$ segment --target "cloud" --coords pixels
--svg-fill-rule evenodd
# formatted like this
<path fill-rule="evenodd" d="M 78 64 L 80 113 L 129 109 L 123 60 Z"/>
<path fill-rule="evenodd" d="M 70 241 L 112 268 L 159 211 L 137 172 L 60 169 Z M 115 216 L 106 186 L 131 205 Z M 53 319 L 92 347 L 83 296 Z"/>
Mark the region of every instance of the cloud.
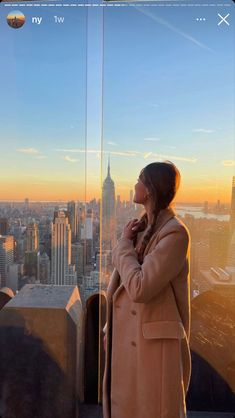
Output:
<path fill-rule="evenodd" d="M 72 158 L 68 156 L 64 156 L 63 159 L 68 162 L 73 163 L 77 162 L 80 160 Z"/>
<path fill-rule="evenodd" d="M 101 150 L 97 150 L 87 149 L 88 150 L 82 149 L 55 149 L 56 152 L 64 152 L 79 153 L 86 154 L 84 153 L 90 154 L 94 154 L 98 157 L 100 157 L 100 153 L 105 154 L 121 156 L 134 157 L 138 155 L 143 153 L 136 151 L 115 151 L 103 150 L 101 153 Z"/>
<path fill-rule="evenodd" d="M 224 160 L 220 163 L 224 166 L 227 167 L 234 167 L 235 165 L 235 160 Z"/>
<path fill-rule="evenodd" d="M 42 155 L 39 150 L 35 148 L 30 147 L 28 148 L 21 148 L 17 149 L 17 152 L 27 155 L 29 155 L 36 158 L 37 159 L 44 159 L 49 158 L 45 155 Z"/>
<path fill-rule="evenodd" d="M 35 182 L 33 183 L 32 184 L 32 185 L 36 185 L 43 186 L 49 184 L 45 182 Z"/>
<path fill-rule="evenodd" d="M 158 108 L 160 107 L 160 105 L 156 103 L 148 103 L 148 105 L 149 107 Z"/>
<path fill-rule="evenodd" d="M 147 137 L 143 139 L 145 140 L 143 141 L 160 141 L 160 138 L 154 137 Z"/>
<path fill-rule="evenodd" d="M 130 108 L 135 110 L 138 109 L 136 110 L 142 109 L 147 107 L 151 108 L 156 109 L 160 107 L 160 104 L 148 102 L 141 101 L 131 105 Z"/>
<path fill-rule="evenodd" d="M 128 157 L 135 157 L 139 155 L 140 154 L 141 154 L 140 152 L 136 151 L 128 151 L 124 152 L 120 151 L 118 152 L 106 152 L 104 153 L 109 153 L 110 155 L 114 155 Z"/>
<path fill-rule="evenodd" d="M 17 149 L 17 153 L 18 152 L 29 155 L 35 155 L 40 154 L 40 151 L 34 148 L 19 148 L 21 149 Z"/>
<path fill-rule="evenodd" d="M 210 129 L 205 129 L 201 128 L 199 129 L 194 129 L 193 132 L 202 133 L 209 133 L 207 134 L 212 133 L 216 132 L 215 131 Z"/>
<path fill-rule="evenodd" d="M 87 151 L 84 149 L 75 149 L 71 148 L 73 149 L 67 148 L 69 149 L 55 149 L 56 152 L 64 152 L 79 153 L 84 153 Z"/>
<path fill-rule="evenodd" d="M 86 149 L 88 150 L 82 149 L 57 149 L 54 151 L 60 152 L 83 153 L 92 154 L 96 155 L 99 159 L 101 158 L 101 154 L 106 155 L 106 154 L 115 156 L 128 157 L 138 157 L 146 159 L 150 157 L 153 158 L 161 159 L 166 160 L 176 160 L 183 161 L 191 163 L 195 163 L 198 161 L 197 158 L 193 157 L 178 156 L 172 155 L 166 155 L 149 152 L 143 152 L 130 150 L 128 151 L 106 151 L 94 150 Z M 67 156 L 63 158 L 67 161 L 72 162 L 78 161 L 68 156 Z"/>
<path fill-rule="evenodd" d="M 198 160 L 197 158 L 193 157 L 186 157 L 182 156 L 168 155 L 156 154 L 152 154 L 152 157 L 159 158 L 157 159 L 172 160 L 183 161 L 192 163 L 196 163 Z"/>
<path fill-rule="evenodd" d="M 117 146 L 117 143 L 116 143 L 112 141 L 108 141 L 107 143 L 108 145 Z"/>
<path fill-rule="evenodd" d="M 152 154 L 152 152 L 149 152 L 145 154 L 144 157 L 145 159 L 151 156 Z"/>

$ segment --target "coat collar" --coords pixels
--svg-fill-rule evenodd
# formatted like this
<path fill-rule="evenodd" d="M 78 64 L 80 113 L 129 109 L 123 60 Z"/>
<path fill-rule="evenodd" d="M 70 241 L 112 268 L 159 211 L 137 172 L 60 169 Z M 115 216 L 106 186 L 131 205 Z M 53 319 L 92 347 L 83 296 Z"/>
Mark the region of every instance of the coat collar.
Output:
<path fill-rule="evenodd" d="M 175 216 L 175 212 L 172 207 L 167 207 L 169 208 L 163 209 L 160 211 L 155 225 L 154 232 L 147 245 L 144 252 L 144 256 L 148 251 L 150 247 L 151 248 L 152 243 L 155 239 L 157 234 L 168 221 Z"/>
<path fill-rule="evenodd" d="M 156 235 L 167 222 L 176 215 L 175 211 L 170 207 L 163 209 L 159 212 L 155 227 L 155 231 L 146 247 L 144 254 L 145 255 L 149 249 L 151 247 L 152 243 L 156 237 Z M 107 293 L 107 299 L 111 299 L 112 301 L 112 296 L 115 294 L 114 298 L 116 298 L 119 293 L 124 286 L 120 279 L 119 273 L 118 272 L 115 267 L 110 280 L 111 282 L 109 293 L 109 296 Z M 145 231 L 138 233 L 138 238 L 137 242 L 139 241 L 139 237 L 143 235 Z"/>
<path fill-rule="evenodd" d="M 144 256 L 146 254 L 151 246 L 153 241 L 155 240 L 156 236 L 158 233 L 167 222 L 172 218 L 176 216 L 176 214 L 172 207 L 169 207 L 165 209 L 162 209 L 159 213 L 154 229 L 154 232 L 147 245 L 144 252 Z M 145 233 L 145 231 L 144 231 L 139 234 L 140 235 L 141 234 L 140 239 Z M 138 236 L 137 242 L 139 241 L 139 237 Z"/>
<path fill-rule="evenodd" d="M 154 235 L 158 232 L 159 232 L 162 227 L 172 218 L 177 215 L 176 214 L 172 207 L 167 207 L 169 208 L 163 209 L 159 212 L 159 214 L 155 225 L 154 232 L 153 236 Z"/>

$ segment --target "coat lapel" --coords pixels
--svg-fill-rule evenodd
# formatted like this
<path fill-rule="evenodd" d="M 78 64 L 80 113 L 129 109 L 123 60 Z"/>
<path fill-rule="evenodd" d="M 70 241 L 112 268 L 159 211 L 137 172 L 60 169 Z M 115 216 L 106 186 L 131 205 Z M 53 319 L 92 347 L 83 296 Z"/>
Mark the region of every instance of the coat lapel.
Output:
<path fill-rule="evenodd" d="M 112 297 L 113 295 L 116 291 L 120 285 L 120 277 L 118 272 L 116 268 L 114 268 L 114 269 L 111 276 L 109 284 L 107 291 L 107 295 L 106 295 L 108 300 L 112 301 Z"/>

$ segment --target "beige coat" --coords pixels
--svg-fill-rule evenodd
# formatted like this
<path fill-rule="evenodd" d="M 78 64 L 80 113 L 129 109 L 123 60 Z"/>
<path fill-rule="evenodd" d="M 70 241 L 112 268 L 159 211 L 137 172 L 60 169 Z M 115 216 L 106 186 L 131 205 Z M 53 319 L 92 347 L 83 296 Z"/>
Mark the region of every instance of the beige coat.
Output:
<path fill-rule="evenodd" d="M 188 231 L 184 224 L 175 215 L 173 209 L 168 208 L 161 211 L 156 225 L 156 229 L 146 248 L 142 266 L 138 263 L 135 249 L 131 240 L 122 237 L 113 250 L 113 263 L 115 267 L 107 290 L 107 320 L 105 328 L 107 337 L 107 343 L 105 367 L 103 382 L 103 418 L 186 418 L 185 396 L 189 385 L 191 370 L 191 361 L 189 348 L 190 316 L 189 267 L 189 246 L 190 240 Z M 137 244 L 139 243 L 144 232 L 138 234 Z"/>

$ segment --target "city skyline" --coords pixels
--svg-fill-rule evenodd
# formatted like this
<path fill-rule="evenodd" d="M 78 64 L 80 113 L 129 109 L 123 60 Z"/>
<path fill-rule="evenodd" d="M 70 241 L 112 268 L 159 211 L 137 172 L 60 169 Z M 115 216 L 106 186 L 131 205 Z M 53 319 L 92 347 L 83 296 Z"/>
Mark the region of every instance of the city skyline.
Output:
<path fill-rule="evenodd" d="M 26 198 L 23 206 L 0 206 L 0 238 L 4 240 L 8 237 L 14 238 L 14 260 L 5 261 L 4 250 L 1 260 L 2 270 L 9 265 L 8 280 L 15 282 L 18 272 L 22 280 L 21 285 L 27 280 L 41 280 L 45 282 L 61 284 L 70 283 L 91 275 L 93 280 L 97 280 L 100 259 L 98 255 L 101 249 L 102 241 L 102 253 L 107 254 L 102 259 L 104 263 L 103 279 L 106 281 L 107 267 L 110 263 L 110 254 L 116 240 L 120 235 L 125 224 L 130 218 L 140 216 L 140 212 L 132 200 L 133 195 L 130 190 L 130 200 L 121 202 L 118 197 L 115 211 L 113 205 L 115 194 L 115 186 L 112 180 L 109 165 L 107 176 L 104 182 L 104 188 L 113 189 L 113 198 L 108 200 L 108 194 L 104 194 L 104 209 L 101 224 L 101 209 L 100 202 L 92 201 L 86 206 L 80 202 L 69 201 L 66 205 L 50 205 L 30 206 L 30 201 Z M 175 213 L 188 225 L 192 238 L 192 252 L 191 256 L 193 260 L 192 277 L 197 282 L 200 272 L 219 267 L 226 268 L 226 278 L 230 273 L 234 275 L 234 199 L 235 175 L 232 184 L 232 192 L 231 211 L 229 215 L 224 216 L 223 206 L 218 200 L 216 211 L 211 210 L 206 201 L 203 210 L 199 209 L 199 217 L 195 211 L 181 207 Z M 109 225 L 113 233 L 105 235 L 105 225 Z M 60 275 L 57 269 L 62 266 L 63 271 Z M 51 267 L 51 277 L 48 275 Z"/>
<path fill-rule="evenodd" d="M 98 196 L 87 197 L 86 201 L 81 199 L 71 197 L 70 195 L 68 199 L 58 199 L 52 200 L 54 199 L 42 200 L 44 199 L 37 200 L 33 200 L 25 197 L 21 199 L 0 199 L 0 202 L 5 203 L 5 202 L 14 203 L 24 203 L 27 201 L 28 205 L 30 200 L 31 203 L 47 203 L 53 202 L 69 203 L 80 202 L 86 204 L 93 200 L 97 200 L 97 202 L 101 201 L 102 195 L 104 196 L 104 189 L 103 189 L 105 182 L 105 177 L 103 180 L 103 185 Z M 235 176 L 232 176 L 230 183 L 230 190 L 229 192 L 230 196 L 230 200 L 228 195 L 228 201 L 223 201 L 218 197 L 215 201 L 211 201 L 207 199 L 202 201 L 199 200 L 195 202 L 185 201 L 180 201 L 178 197 L 178 192 L 176 198 L 172 201 L 173 205 L 186 205 L 193 206 L 194 204 L 197 206 L 204 206 L 205 204 L 210 205 L 223 205 L 228 206 L 228 209 L 234 209 L 234 192 Z M 126 198 L 115 192 L 116 198 L 115 197 L 116 204 L 119 200 L 123 202 L 129 202 L 131 193 L 133 200 L 134 193 L 134 189 L 129 189 L 126 193 Z M 110 159 L 108 165 L 107 171 L 108 169 L 108 178 L 110 175 Z M 116 188 L 116 184 L 114 180 L 115 189 Z M 135 205 L 139 205 L 138 203 Z"/>

